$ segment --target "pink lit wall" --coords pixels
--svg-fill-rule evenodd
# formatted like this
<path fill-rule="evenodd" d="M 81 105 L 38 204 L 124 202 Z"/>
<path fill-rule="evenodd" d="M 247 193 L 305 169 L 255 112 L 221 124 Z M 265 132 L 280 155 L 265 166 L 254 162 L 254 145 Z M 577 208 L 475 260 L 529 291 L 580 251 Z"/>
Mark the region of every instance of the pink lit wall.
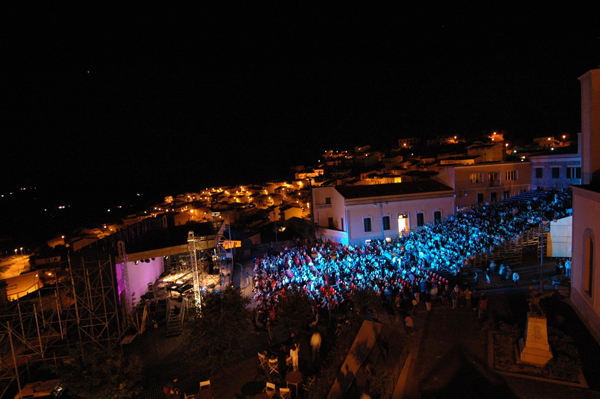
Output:
<path fill-rule="evenodd" d="M 149 259 L 149 262 L 141 261 L 136 264 L 133 262 L 127 262 L 126 264 L 128 275 L 129 296 L 131 299 L 131 304 L 134 305 L 140 300 L 140 297 L 148 291 L 148 284 L 155 282 L 164 270 L 164 258 L 161 256 L 154 259 Z M 125 289 L 125 283 L 123 280 L 123 264 L 117 264 L 116 274 L 118 283 L 119 298 Z"/>

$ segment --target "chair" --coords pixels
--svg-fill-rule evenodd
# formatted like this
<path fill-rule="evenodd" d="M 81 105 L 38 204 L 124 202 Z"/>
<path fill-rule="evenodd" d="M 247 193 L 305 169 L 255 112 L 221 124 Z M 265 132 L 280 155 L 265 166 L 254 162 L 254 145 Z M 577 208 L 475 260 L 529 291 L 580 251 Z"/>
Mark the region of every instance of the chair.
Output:
<path fill-rule="evenodd" d="M 265 393 L 270 397 L 274 396 L 277 390 L 277 388 L 275 384 L 274 383 L 266 382 L 266 385 L 263 391 Z"/>
<path fill-rule="evenodd" d="M 268 360 L 267 356 L 259 352 L 258 353 L 258 358 L 260 362 L 260 366 L 263 367 L 267 366 Z"/>
<path fill-rule="evenodd" d="M 201 391 L 206 388 L 211 388 L 211 384 L 210 380 L 205 380 L 207 381 L 201 381 L 199 385 L 200 385 L 200 391 Z"/>
<path fill-rule="evenodd" d="M 293 367 L 292 357 L 291 356 L 287 356 L 289 357 L 286 357 L 286 365 L 288 369 L 288 371 L 292 369 Z"/>
<path fill-rule="evenodd" d="M 195 395 L 193 394 L 188 395 L 184 393 L 184 399 L 195 399 Z"/>
<path fill-rule="evenodd" d="M 289 388 L 279 388 L 279 395 L 281 399 L 291 399 L 291 392 Z"/>
<path fill-rule="evenodd" d="M 269 359 L 268 362 L 269 368 L 269 372 L 270 374 L 274 372 L 275 372 L 279 373 L 278 368 L 278 359 L 276 358 L 272 359 Z"/>
<path fill-rule="evenodd" d="M 302 387 L 305 392 L 308 392 L 310 389 L 316 378 L 315 376 L 310 376 L 305 383 L 303 381 Z"/>

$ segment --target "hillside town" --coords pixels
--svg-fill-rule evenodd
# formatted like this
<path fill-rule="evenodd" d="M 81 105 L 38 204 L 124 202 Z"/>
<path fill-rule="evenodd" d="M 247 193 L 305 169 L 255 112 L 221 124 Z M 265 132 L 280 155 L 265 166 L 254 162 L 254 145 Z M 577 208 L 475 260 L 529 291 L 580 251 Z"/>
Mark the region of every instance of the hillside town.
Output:
<path fill-rule="evenodd" d="M 288 181 L 273 181 L 258 185 L 242 185 L 230 187 L 212 187 L 196 192 L 189 192 L 166 196 L 163 202 L 123 218 L 121 222 L 86 226 L 46 242 L 51 247 L 65 245 L 77 251 L 144 220 L 168 217 L 169 223 L 175 226 L 196 223 L 227 221 L 234 229 L 242 231 L 250 238 L 268 227 L 265 239 L 253 237 L 253 244 L 275 241 L 274 232 L 278 231 L 280 239 L 291 238 L 285 231 L 286 225 L 303 222 L 311 226 L 344 232 L 340 217 L 331 221 L 323 215 L 321 201 L 338 188 L 352 191 L 351 187 L 417 182 L 416 186 L 425 187 L 435 182 L 443 185 L 446 199 L 442 213 L 428 209 L 429 214 L 420 216 L 415 212 L 402 228 L 411 229 L 452 214 L 459 208 L 497 203 L 529 190 L 567 189 L 572 185 L 581 184 L 581 149 L 577 137 L 541 137 L 522 147 L 514 146 L 504 139 L 504 133 L 490 132 L 483 141 L 462 139 L 458 136 L 441 137 L 423 142 L 417 138 L 399 139 L 396 148 L 376 150 L 367 145 L 348 150 L 326 150 L 313 167 L 296 165 L 292 170 L 294 177 Z"/>
<path fill-rule="evenodd" d="M 76 336 L 80 345 L 136 348 L 148 352 L 146 339 L 165 338 L 157 347 L 196 337 L 189 324 L 207 323 L 212 299 L 235 294 L 245 298 L 255 334 L 245 352 L 259 352 L 238 363 L 253 362 L 247 369 L 261 371 L 253 377 L 266 395 L 317 397 L 411 397 L 416 392 L 436 392 L 438 384 L 412 386 L 407 374 L 415 375 L 413 353 L 423 342 L 412 338 L 416 324 L 421 336 L 432 314 L 453 308 L 479 331 L 495 321 L 488 309 L 488 298 L 503 304 L 506 292 L 523 295 L 523 281 L 530 285 L 530 303 L 525 336 L 519 343 L 519 362 L 541 369 L 553 367 L 562 352 L 550 348 L 551 334 L 540 300 L 532 285 L 568 297 L 593 338 L 599 334 L 596 312 L 588 299 L 596 297 L 593 219 L 585 214 L 598 205 L 594 187 L 597 158 L 597 120 L 584 113 L 578 137 L 539 137 L 527 146 L 513 146 L 502 132 L 489 132 L 483 140 L 468 140 L 456 135 L 421 142 L 418 138 L 398 139 L 396 147 L 379 151 L 368 146 L 325 151 L 313 167 L 295 166 L 293 180 L 229 187 L 215 187 L 165 197 L 163 201 L 117 222 L 82 228 L 45 242 L 31 256 L 17 249 L 3 260 L 3 268 L 16 270 L 15 276 L 4 275 L 2 290 L 2 335 L 12 338 L 2 348 L 4 392 L 23 387 L 21 370 L 30 371 L 49 354 L 62 359 Z M 232 387 L 223 386 L 223 369 L 196 369 L 202 379 L 198 393 L 196 377 L 175 378 L 164 386 L 167 397 L 176 397 L 182 389 L 186 397 L 230 397 Z M 295 304 L 285 312 L 280 309 L 296 296 L 309 305 L 304 315 L 289 319 Z M 600 96 L 597 87 L 585 84 L 600 77 L 597 69 L 582 76 L 582 91 L 593 98 Z M 328 354 L 344 349 L 338 360 L 326 362 L 320 355 L 322 335 Z M 579 378 L 579 373 L 566 381 L 579 389 L 597 382 Z M 373 375 L 383 369 L 390 382 L 377 386 Z M 151 397 L 156 384 L 149 384 L 136 397 Z M 500 383 L 501 392 L 528 388 Z M 177 368 L 154 377 L 170 380 Z M 260 398 L 261 389 L 239 386 Z M 318 377 L 329 368 L 332 379 Z M 364 344 L 366 353 L 350 349 Z M 581 209 L 582 199 L 594 203 Z M 397 354 L 392 362 L 388 357 L 389 350 Z M 547 261 L 557 264 L 552 274 Z M 13 337 L 23 342 L 14 349 Z M 497 382 L 490 382 L 485 388 L 491 391 Z"/>

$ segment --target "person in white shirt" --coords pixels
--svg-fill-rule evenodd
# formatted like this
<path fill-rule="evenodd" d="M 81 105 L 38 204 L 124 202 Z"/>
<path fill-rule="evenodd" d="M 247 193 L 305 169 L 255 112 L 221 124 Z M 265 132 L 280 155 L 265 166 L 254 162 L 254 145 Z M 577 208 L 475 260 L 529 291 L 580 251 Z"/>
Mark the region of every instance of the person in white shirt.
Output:
<path fill-rule="evenodd" d="M 565 269 L 566 277 L 571 277 L 571 260 L 572 259 L 568 258 L 567 259 L 565 262 Z"/>
<path fill-rule="evenodd" d="M 319 353 L 322 340 L 322 338 L 319 332 L 315 330 L 315 331 L 312 335 L 310 342 L 310 344 L 312 348 L 312 357 L 313 361 L 315 360 Z"/>

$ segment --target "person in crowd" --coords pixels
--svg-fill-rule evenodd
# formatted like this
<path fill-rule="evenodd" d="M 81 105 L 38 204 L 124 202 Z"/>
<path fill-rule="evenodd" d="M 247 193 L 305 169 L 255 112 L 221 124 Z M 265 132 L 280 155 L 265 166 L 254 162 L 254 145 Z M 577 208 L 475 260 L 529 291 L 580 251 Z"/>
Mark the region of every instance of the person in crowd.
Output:
<path fill-rule="evenodd" d="M 484 292 L 480 297 L 478 304 L 478 319 L 483 319 L 485 316 L 487 311 L 487 307 L 488 301 L 487 297 Z"/>
<path fill-rule="evenodd" d="M 445 308 L 449 307 L 450 305 L 451 291 L 450 293 L 449 285 L 447 284 L 445 284 L 444 290 L 442 296 L 442 307 Z"/>
<path fill-rule="evenodd" d="M 259 322 L 268 324 L 269 317 L 275 317 L 280 296 L 292 291 L 298 291 L 307 296 L 316 309 L 324 310 L 337 308 L 352 298 L 354 292 L 368 288 L 376 291 L 389 304 L 390 292 L 397 295 L 402 292 L 402 300 L 419 302 L 423 285 L 427 293 L 427 283 L 447 286 L 448 282 L 443 276 L 447 275 L 458 276 L 466 265 L 472 265 L 477 254 L 491 254 L 494 248 L 508 243 L 527 229 L 535 226 L 539 217 L 558 218 L 572 214 L 571 197 L 569 191 L 555 193 L 557 198 L 551 198 L 541 192 L 534 198 L 521 201 L 507 201 L 496 204 L 464 210 L 435 223 L 428 224 L 390 241 L 374 239 L 367 244 L 342 244 L 319 241 L 297 241 L 295 245 L 276 252 L 272 251 L 254 260 L 252 277 Z M 515 275 L 507 266 L 504 272 L 507 280 Z M 478 275 L 476 273 L 474 291 L 478 290 Z M 564 271 L 570 276 L 570 268 Z"/>
<path fill-rule="evenodd" d="M 559 257 L 556 258 L 555 269 L 555 273 L 556 275 L 560 275 L 564 274 L 563 272 L 564 268 L 563 263 L 563 259 Z"/>
<path fill-rule="evenodd" d="M 567 258 L 565 262 L 565 273 L 566 277 L 571 277 L 571 259 L 569 258 Z"/>
<path fill-rule="evenodd" d="M 501 262 L 499 269 L 499 276 L 501 281 L 504 277 L 505 270 L 506 268 L 504 264 L 502 263 Z"/>
<path fill-rule="evenodd" d="M 407 314 L 405 318 L 405 325 L 406 331 L 408 335 L 412 335 L 414 332 L 414 322 L 410 314 Z"/>
<path fill-rule="evenodd" d="M 496 265 L 494 260 L 492 259 L 489 264 L 489 272 L 492 276 L 495 273 Z"/>
<path fill-rule="evenodd" d="M 424 299 L 426 306 L 427 311 L 431 311 L 432 301 L 432 296 L 430 292 L 428 291 L 427 290 L 424 294 Z"/>
<path fill-rule="evenodd" d="M 299 367 L 299 351 L 300 347 L 299 342 L 295 341 L 292 345 L 290 349 L 290 355 L 292 359 L 292 363 L 293 369 L 294 371 L 298 371 Z"/>
<path fill-rule="evenodd" d="M 514 286 L 517 287 L 519 286 L 519 281 L 520 277 L 519 275 L 516 271 L 514 272 L 513 273 L 512 277 L 514 284 Z"/>
<path fill-rule="evenodd" d="M 472 292 L 470 291 L 468 285 L 463 292 L 466 304 L 467 309 L 468 308 L 471 308 L 472 304 L 471 298 Z"/>
<path fill-rule="evenodd" d="M 458 285 L 459 284 L 456 284 L 453 289 L 451 294 L 452 302 L 452 309 L 456 309 L 458 305 L 459 295 L 460 289 Z"/>
<path fill-rule="evenodd" d="M 311 337 L 310 343 L 312 350 L 312 360 L 314 361 L 319 354 L 322 340 L 322 338 L 318 330 L 315 330 Z"/>

